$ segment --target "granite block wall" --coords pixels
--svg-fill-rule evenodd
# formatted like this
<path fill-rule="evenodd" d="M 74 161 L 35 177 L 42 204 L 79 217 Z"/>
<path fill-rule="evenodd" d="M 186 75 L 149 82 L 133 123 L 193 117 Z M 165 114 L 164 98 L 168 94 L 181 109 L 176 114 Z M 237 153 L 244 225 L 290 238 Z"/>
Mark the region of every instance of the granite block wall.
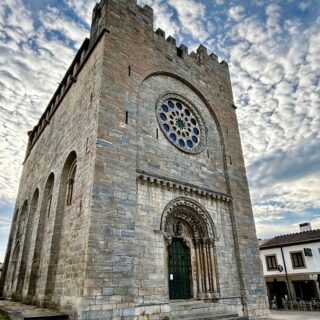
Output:
<path fill-rule="evenodd" d="M 57 308 L 68 313 L 72 319 L 163 319 L 173 315 L 168 293 L 167 254 L 166 234 L 161 229 L 161 219 L 166 206 L 174 199 L 185 197 L 200 204 L 211 218 L 215 230 L 214 245 L 217 285 L 217 290 L 206 303 L 211 312 L 235 312 L 253 319 L 264 319 L 268 316 L 266 292 L 259 257 L 253 217 L 228 66 L 202 46 L 190 54 L 185 46 L 176 47 L 176 40 L 171 37 L 166 38 L 163 30 L 153 31 L 153 13 L 151 7 L 140 8 L 134 0 L 102 0 L 94 9 L 90 40 L 85 41 L 38 125 L 31 134 L 17 199 L 16 213 L 9 243 L 4 290 L 5 297 Z M 168 92 L 179 94 L 192 102 L 203 118 L 208 142 L 200 153 L 188 154 L 178 149 L 165 137 L 158 124 L 155 109 L 159 97 Z M 61 204 L 61 186 L 66 160 L 72 151 L 77 160 L 77 169 L 72 205 L 65 210 Z M 17 270 L 22 270 L 23 286 L 17 284 Z M 36 281 L 36 290 L 30 290 L 29 284 Z M 52 185 L 52 199 L 47 200 Z M 44 215 L 48 207 L 50 202 L 50 214 Z M 37 270 L 36 280 L 31 270 Z M 44 237 L 38 238 L 39 231 Z"/>

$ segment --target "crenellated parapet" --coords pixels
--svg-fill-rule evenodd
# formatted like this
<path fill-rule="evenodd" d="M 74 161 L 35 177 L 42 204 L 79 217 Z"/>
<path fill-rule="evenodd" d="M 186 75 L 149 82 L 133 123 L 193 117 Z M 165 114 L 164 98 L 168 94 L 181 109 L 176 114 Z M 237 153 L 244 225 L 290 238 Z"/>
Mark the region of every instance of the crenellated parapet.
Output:
<path fill-rule="evenodd" d="M 209 69 L 212 68 L 218 69 L 222 72 L 229 73 L 228 64 L 224 60 L 219 62 L 217 55 L 213 53 L 209 54 L 207 48 L 203 45 L 199 46 L 196 52 L 193 51 L 189 54 L 189 49 L 182 43 L 178 48 L 176 44 L 176 39 L 170 35 L 166 39 L 166 34 L 162 29 L 158 28 L 155 32 L 155 36 L 156 40 L 165 42 L 165 47 L 168 48 L 168 54 L 172 54 L 174 51 L 178 58 L 192 60 L 199 65 L 206 65 Z"/>
<path fill-rule="evenodd" d="M 86 38 L 83 43 L 59 85 L 48 105 L 45 111 L 41 117 L 37 125 L 33 129 L 33 130 L 28 132 L 29 140 L 26 154 L 26 158 L 27 158 L 32 148 L 44 130 L 45 130 L 46 126 L 50 124 L 50 120 L 55 112 L 59 106 L 64 97 L 72 85 L 72 84 L 77 82 L 77 76 L 85 63 L 89 53 L 90 49 L 93 50 L 89 46 L 90 42 L 88 38 Z"/>
<path fill-rule="evenodd" d="M 96 4 L 93 10 L 90 37 L 91 42 L 94 42 L 104 28 L 108 29 L 112 32 L 121 22 L 121 15 L 130 14 L 137 17 L 140 21 L 147 25 L 152 31 L 153 27 L 153 10 L 150 6 L 146 5 L 143 8 L 138 5 L 136 0 L 102 0 Z"/>
<path fill-rule="evenodd" d="M 219 62 L 218 57 L 213 53 L 209 54 L 206 46 L 200 45 L 196 52 L 189 53 L 188 48 L 182 44 L 178 47 L 175 38 L 169 35 L 167 38 L 165 32 L 159 28 L 154 33 L 153 26 L 154 28 L 153 9 L 146 4 L 143 8 L 138 5 L 136 0 L 102 0 L 96 4 L 93 10 L 90 39 L 86 38 L 83 43 L 59 85 L 37 125 L 28 133 L 29 139 L 26 155 L 26 159 L 40 136 L 50 122 L 51 118 L 57 109 L 72 85 L 77 82 L 77 77 L 79 73 L 97 44 L 100 40 L 104 33 L 108 33 L 116 35 L 120 32 L 126 32 L 125 25 L 129 19 L 134 19 L 137 23 L 137 29 L 144 32 L 144 36 L 153 41 L 156 46 L 160 46 L 164 55 L 170 59 L 174 60 L 175 58 L 184 60 L 187 63 L 205 67 L 209 73 L 215 73 L 224 77 L 229 77 L 228 64 L 224 61 Z"/>

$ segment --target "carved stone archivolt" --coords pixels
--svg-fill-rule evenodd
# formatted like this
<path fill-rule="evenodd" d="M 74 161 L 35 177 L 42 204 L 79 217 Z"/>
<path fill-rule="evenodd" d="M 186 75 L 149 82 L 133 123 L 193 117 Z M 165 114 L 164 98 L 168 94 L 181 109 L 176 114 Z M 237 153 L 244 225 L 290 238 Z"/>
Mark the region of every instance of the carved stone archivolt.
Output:
<path fill-rule="evenodd" d="M 208 238 L 215 239 L 216 234 L 213 222 L 208 212 L 197 202 L 191 199 L 184 197 L 179 197 L 179 198 L 172 200 L 166 207 L 163 213 L 161 221 L 161 229 L 163 232 L 167 232 L 173 224 L 173 222 L 179 220 L 187 224 L 192 233 L 193 238 Z"/>
<path fill-rule="evenodd" d="M 216 235 L 213 222 L 208 212 L 198 203 L 194 200 L 182 197 L 174 200 L 168 204 L 163 213 L 161 223 L 161 231 L 163 232 L 167 245 L 170 245 L 173 237 L 182 238 L 188 247 L 192 250 L 194 258 L 194 263 L 192 263 L 192 274 L 194 278 L 191 282 L 195 284 L 193 290 L 195 298 L 202 299 L 206 298 L 210 299 L 218 297 L 215 251 L 215 245 Z"/>

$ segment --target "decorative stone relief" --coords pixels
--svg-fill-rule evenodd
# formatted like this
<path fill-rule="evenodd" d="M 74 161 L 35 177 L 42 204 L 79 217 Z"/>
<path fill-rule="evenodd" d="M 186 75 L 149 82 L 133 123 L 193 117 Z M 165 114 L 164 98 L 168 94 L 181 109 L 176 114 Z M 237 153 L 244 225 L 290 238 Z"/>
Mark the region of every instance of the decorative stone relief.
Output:
<path fill-rule="evenodd" d="M 142 171 L 138 171 L 138 178 L 143 185 L 147 183 L 154 186 L 163 187 L 169 190 L 178 190 L 183 192 L 187 195 L 195 194 L 196 195 L 205 198 L 210 198 L 228 202 L 229 202 L 233 199 L 230 195 L 221 193 L 215 191 L 202 188 L 189 184 L 181 182 L 176 181 L 173 179 L 166 177 L 164 177 L 149 173 Z"/>
<path fill-rule="evenodd" d="M 192 266 L 192 276 L 197 288 L 193 288 L 194 295 L 200 299 L 211 299 L 219 297 L 217 290 L 216 267 L 215 263 L 214 244 L 216 237 L 215 229 L 211 217 L 201 205 L 192 199 L 182 197 L 173 200 L 168 204 L 163 213 L 161 223 L 161 229 L 168 245 L 170 244 L 173 237 L 182 238 L 184 242 L 194 253 L 195 261 Z"/>

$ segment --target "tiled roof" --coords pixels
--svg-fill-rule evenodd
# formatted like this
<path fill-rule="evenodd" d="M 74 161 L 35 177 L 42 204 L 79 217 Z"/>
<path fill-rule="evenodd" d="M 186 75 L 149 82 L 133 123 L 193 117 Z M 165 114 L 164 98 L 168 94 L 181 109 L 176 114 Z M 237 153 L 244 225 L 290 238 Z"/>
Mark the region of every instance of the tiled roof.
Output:
<path fill-rule="evenodd" d="M 317 230 L 314 230 L 302 232 L 290 234 L 285 235 L 277 236 L 269 240 L 268 240 L 260 246 L 260 249 L 265 249 L 273 247 L 282 246 L 286 246 L 294 244 L 310 242 L 315 242 L 320 241 L 320 229 L 315 229 Z"/>

